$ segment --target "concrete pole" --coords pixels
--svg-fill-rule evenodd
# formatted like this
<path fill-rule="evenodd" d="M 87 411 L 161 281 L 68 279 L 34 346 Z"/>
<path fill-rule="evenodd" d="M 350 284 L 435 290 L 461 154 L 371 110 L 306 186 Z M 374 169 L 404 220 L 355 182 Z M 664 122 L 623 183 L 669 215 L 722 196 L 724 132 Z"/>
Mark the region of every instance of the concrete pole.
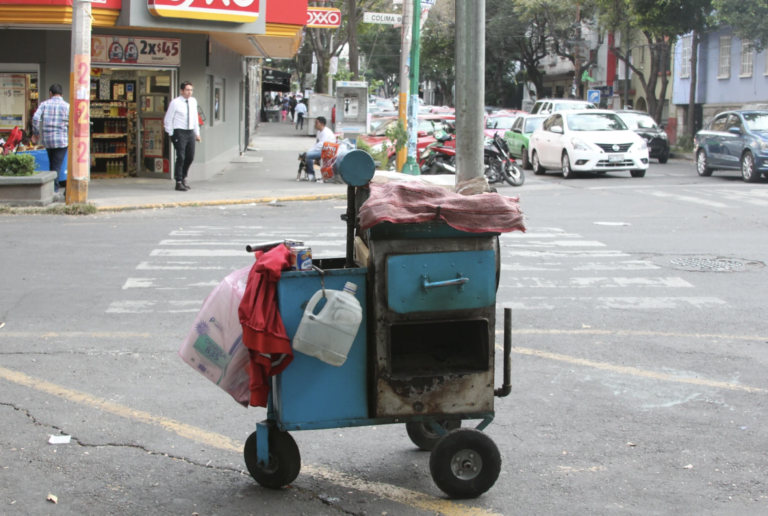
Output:
<path fill-rule="evenodd" d="M 91 42 L 91 0 L 73 0 L 72 5 L 71 53 L 69 134 L 66 199 L 67 204 L 87 202 L 90 173 L 90 70 L 91 58 L 90 54 Z"/>
<path fill-rule="evenodd" d="M 407 115 L 407 111 L 409 84 L 409 62 L 411 50 L 413 17 L 413 4 L 408 0 L 404 0 L 403 6 L 402 45 L 401 49 L 400 80 L 398 109 L 399 113 L 399 118 L 406 130 L 408 126 Z M 401 171 L 407 159 L 408 150 L 406 145 L 397 153 L 396 170 Z"/>
<path fill-rule="evenodd" d="M 484 176 L 483 158 L 484 138 L 485 38 L 485 0 L 455 0 L 456 12 L 456 126 L 457 167 L 456 184 Z"/>
<path fill-rule="evenodd" d="M 331 62 L 333 59 L 333 34 L 330 34 L 330 44 L 331 56 L 329 60 L 328 79 L 328 94 L 334 97 L 333 86 L 333 74 L 331 74 Z M 338 64 L 337 66 L 337 72 L 338 70 Z"/>

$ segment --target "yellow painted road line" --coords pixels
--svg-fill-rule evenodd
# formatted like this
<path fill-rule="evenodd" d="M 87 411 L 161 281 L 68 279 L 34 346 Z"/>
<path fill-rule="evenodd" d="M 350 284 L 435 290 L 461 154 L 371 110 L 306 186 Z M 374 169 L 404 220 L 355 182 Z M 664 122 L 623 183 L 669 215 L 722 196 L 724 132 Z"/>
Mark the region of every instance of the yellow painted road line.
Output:
<path fill-rule="evenodd" d="M 83 404 L 111 414 L 163 428 L 180 436 L 208 446 L 238 454 L 242 453 L 243 444 L 226 436 L 212 432 L 167 418 L 156 416 L 148 412 L 137 410 L 79 391 L 70 389 L 11 370 L 0 367 L 0 378 L 48 394 L 57 396 L 68 401 Z M 385 499 L 427 511 L 438 513 L 445 516 L 503 516 L 483 509 L 468 506 L 392 485 L 364 480 L 320 466 L 310 465 L 302 465 L 302 472 L 311 476 L 348 489 L 355 489 Z"/>
<path fill-rule="evenodd" d="M 513 353 L 538 357 L 612 372 L 656 380 L 689 384 L 724 389 L 754 393 L 764 393 L 768 390 L 760 388 L 747 386 L 733 383 L 710 380 L 699 378 L 682 377 L 669 374 L 646 370 L 634 367 L 617 365 L 608 363 L 589 360 L 561 354 L 525 348 L 513 347 Z M 503 350 L 503 346 L 496 344 L 497 349 Z"/>
<path fill-rule="evenodd" d="M 751 336 L 719 334 L 698 334 L 666 332 L 645 331 L 629 330 L 608 330 L 586 329 L 569 330 L 547 329 L 513 329 L 513 335 L 577 335 L 622 336 L 638 336 L 665 337 L 707 339 L 757 341 L 768 342 L 768 336 Z M 502 334 L 503 330 L 497 330 L 496 334 Z"/>

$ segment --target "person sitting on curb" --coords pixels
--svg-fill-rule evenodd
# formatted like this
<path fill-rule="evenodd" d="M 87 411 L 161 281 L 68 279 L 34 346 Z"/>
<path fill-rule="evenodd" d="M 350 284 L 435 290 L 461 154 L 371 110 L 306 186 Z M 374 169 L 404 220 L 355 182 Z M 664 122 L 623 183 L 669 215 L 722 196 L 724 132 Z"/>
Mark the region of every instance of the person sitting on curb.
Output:
<path fill-rule="evenodd" d="M 333 131 L 326 126 L 327 121 L 325 117 L 319 116 L 315 122 L 315 128 L 317 132 L 317 137 L 315 145 L 306 153 L 307 175 L 309 181 L 315 181 L 314 161 L 320 159 L 322 155 L 323 143 L 336 141 L 336 137 Z"/>

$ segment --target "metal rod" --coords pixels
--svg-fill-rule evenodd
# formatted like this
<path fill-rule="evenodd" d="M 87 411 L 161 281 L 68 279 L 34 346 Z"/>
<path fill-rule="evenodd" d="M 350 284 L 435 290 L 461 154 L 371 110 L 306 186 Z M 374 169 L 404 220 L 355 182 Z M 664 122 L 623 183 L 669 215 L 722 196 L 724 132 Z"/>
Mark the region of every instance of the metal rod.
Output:
<path fill-rule="evenodd" d="M 455 0 L 456 10 L 456 54 L 456 142 L 457 167 L 456 184 L 476 178 L 484 175 L 483 164 L 485 65 L 485 0 Z"/>
<path fill-rule="evenodd" d="M 355 200 L 356 190 L 354 186 L 348 186 L 347 193 L 347 230 L 346 253 L 346 268 L 355 268 L 354 255 L 354 245 L 355 233 L 356 217 Z"/>
<path fill-rule="evenodd" d="M 504 308 L 504 360 L 503 383 L 502 387 L 495 390 L 494 394 L 498 397 L 507 397 L 511 392 L 511 359 L 512 337 L 512 312 L 511 308 Z"/>

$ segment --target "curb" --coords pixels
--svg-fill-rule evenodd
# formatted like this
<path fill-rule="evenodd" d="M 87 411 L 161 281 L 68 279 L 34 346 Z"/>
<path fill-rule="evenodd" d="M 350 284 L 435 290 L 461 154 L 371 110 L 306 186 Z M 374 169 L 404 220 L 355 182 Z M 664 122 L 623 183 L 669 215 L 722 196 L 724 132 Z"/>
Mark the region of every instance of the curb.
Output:
<path fill-rule="evenodd" d="M 693 154 L 685 153 L 680 153 L 670 152 L 670 158 L 673 159 L 678 159 L 690 161 L 694 161 Z"/>
<path fill-rule="evenodd" d="M 264 204 L 274 202 L 315 201 L 338 199 L 346 199 L 346 193 L 341 193 L 337 194 L 331 194 L 309 195 L 280 197 L 266 197 L 250 199 L 223 200 L 203 201 L 190 201 L 150 204 L 105 206 L 97 206 L 97 212 L 115 212 L 148 209 L 159 209 L 172 208 L 195 207 L 218 206 L 250 204 Z"/>

